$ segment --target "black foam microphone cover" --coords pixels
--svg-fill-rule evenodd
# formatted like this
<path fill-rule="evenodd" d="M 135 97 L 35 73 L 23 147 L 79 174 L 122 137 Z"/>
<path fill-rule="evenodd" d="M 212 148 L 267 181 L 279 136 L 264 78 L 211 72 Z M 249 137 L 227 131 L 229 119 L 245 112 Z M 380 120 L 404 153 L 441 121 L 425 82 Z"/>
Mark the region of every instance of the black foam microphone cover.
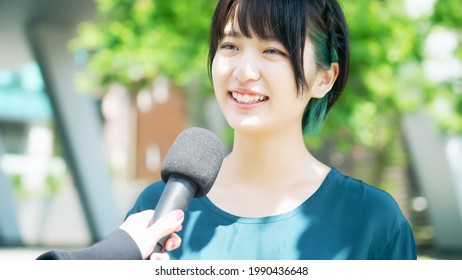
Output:
<path fill-rule="evenodd" d="M 197 127 L 193 127 L 185 130 L 177 137 L 168 152 L 163 162 L 161 170 L 161 176 L 166 185 L 164 190 L 155 209 L 153 223 L 161 217 L 176 209 L 180 209 L 185 210 L 189 204 L 192 198 L 204 196 L 209 192 L 214 183 L 220 169 L 225 153 L 223 144 L 214 133 L 206 129 Z M 164 244 L 168 236 L 159 241 L 154 252 L 162 252 Z"/>
<path fill-rule="evenodd" d="M 162 181 L 167 182 L 171 175 L 179 175 L 187 178 L 196 184 L 198 188 L 197 192 L 194 197 L 198 197 L 205 196 L 211 188 L 216 178 L 221 166 L 224 156 L 224 147 L 222 143 L 214 133 L 206 129 L 197 127 L 193 127 L 185 130 L 177 137 L 167 154 L 163 162 L 161 170 Z"/>

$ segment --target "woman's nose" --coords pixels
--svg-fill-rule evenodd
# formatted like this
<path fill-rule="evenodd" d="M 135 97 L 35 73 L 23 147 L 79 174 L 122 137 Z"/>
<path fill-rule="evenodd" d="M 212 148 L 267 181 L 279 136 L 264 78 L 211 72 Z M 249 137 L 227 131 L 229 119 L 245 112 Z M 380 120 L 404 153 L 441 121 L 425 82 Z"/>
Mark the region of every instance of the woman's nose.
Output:
<path fill-rule="evenodd" d="M 259 64 L 258 60 L 255 55 L 249 54 L 244 54 L 237 59 L 233 73 L 233 77 L 240 82 L 244 82 L 255 81 L 260 79 L 260 75 Z"/>

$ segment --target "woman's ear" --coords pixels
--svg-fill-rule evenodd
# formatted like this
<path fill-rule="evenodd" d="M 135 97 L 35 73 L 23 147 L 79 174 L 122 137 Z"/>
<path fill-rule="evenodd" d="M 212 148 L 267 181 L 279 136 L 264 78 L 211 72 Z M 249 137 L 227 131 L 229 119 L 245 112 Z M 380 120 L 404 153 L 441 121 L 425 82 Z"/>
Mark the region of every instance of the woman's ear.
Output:
<path fill-rule="evenodd" d="M 326 70 L 322 70 L 317 73 L 314 85 L 316 85 L 315 86 L 312 91 L 312 98 L 323 98 L 332 88 L 338 76 L 339 72 L 339 64 L 337 63 L 332 63 L 330 69 Z"/>

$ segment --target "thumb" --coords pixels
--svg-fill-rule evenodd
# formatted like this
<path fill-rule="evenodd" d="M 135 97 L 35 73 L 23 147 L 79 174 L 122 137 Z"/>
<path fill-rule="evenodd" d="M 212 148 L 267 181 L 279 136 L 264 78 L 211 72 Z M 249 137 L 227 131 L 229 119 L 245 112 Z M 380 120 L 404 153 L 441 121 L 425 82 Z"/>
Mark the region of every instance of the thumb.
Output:
<path fill-rule="evenodd" d="M 184 220 L 184 212 L 179 209 L 174 211 L 173 211 L 166 215 L 162 217 L 150 226 L 149 230 L 154 238 L 158 240 L 174 232 L 181 224 Z"/>

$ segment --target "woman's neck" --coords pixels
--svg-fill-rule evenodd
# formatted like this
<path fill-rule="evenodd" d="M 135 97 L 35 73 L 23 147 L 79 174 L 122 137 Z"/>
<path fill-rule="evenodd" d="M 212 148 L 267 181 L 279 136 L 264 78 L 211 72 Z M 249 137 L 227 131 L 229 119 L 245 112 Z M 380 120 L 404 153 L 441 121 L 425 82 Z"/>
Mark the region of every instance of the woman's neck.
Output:
<path fill-rule="evenodd" d="M 271 177 L 280 177 L 291 171 L 299 163 L 311 157 L 303 142 L 302 136 L 298 137 L 294 137 L 290 135 L 285 134 L 254 136 L 250 136 L 237 133 L 236 132 L 232 151 L 229 157 L 230 166 L 237 173 L 234 175 L 248 182 L 256 181 L 261 183 L 262 180 L 271 179 Z"/>
<path fill-rule="evenodd" d="M 222 169 L 228 181 L 232 181 L 237 184 L 252 187 L 277 185 L 282 186 L 292 181 L 298 181 L 308 177 L 319 169 L 325 170 L 326 166 L 313 157 L 309 152 L 305 145 L 301 129 L 299 130 L 287 130 L 283 133 L 269 133 L 257 135 L 248 135 L 243 133 L 235 132 L 233 149 L 229 156 L 225 159 Z"/>
<path fill-rule="evenodd" d="M 321 184 L 330 169 L 312 156 L 304 145 L 303 138 L 300 131 L 299 138 L 289 134 L 265 135 L 253 136 L 235 133 L 233 150 L 225 159 L 213 187 L 208 195 L 212 202 L 225 211 L 239 216 L 252 217 L 257 217 L 273 215 L 283 213 L 295 208 L 313 194 Z"/>

